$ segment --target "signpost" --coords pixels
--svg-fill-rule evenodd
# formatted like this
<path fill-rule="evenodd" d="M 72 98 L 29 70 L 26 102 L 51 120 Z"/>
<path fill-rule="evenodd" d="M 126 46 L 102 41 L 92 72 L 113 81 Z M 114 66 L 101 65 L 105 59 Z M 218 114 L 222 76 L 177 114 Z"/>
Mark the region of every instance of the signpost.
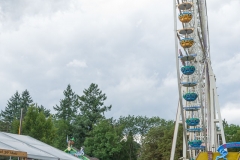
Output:
<path fill-rule="evenodd" d="M 10 150 L 0 149 L 0 155 L 3 156 L 4 156 L 19 157 L 27 159 L 27 152 L 25 152 Z"/>

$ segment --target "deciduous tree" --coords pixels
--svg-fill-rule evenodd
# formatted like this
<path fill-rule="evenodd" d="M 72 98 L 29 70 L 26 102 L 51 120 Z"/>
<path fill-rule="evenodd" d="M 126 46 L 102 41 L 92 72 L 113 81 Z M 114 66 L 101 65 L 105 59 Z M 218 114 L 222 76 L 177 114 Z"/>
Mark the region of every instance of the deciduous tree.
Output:
<path fill-rule="evenodd" d="M 108 120 L 102 120 L 95 125 L 94 124 L 93 129 L 90 133 L 90 136 L 86 138 L 86 140 L 84 144 L 86 148 L 85 150 L 88 155 L 97 157 L 101 160 L 107 160 L 122 159 L 121 156 L 122 156 L 121 152 L 123 148 L 121 141 L 122 140 L 121 127 L 119 126 L 115 126 Z"/>
<path fill-rule="evenodd" d="M 51 116 L 47 118 L 45 116 L 43 112 L 39 112 L 39 110 L 36 106 L 32 105 L 28 108 L 28 110 L 25 117 L 24 118 L 23 122 L 22 133 L 30 136 L 46 143 L 53 145 L 53 141 L 56 136 L 56 131 L 53 124 Z"/>

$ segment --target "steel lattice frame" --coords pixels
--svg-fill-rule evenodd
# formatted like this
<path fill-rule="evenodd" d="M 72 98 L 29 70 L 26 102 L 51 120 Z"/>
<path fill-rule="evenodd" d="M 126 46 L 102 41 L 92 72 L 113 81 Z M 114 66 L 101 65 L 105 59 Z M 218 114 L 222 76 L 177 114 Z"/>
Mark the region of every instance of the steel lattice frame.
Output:
<path fill-rule="evenodd" d="M 179 0 L 173 0 L 174 16 L 175 45 L 176 57 L 176 64 L 178 81 L 179 95 L 179 101 L 176 120 L 175 129 L 170 160 L 174 159 L 179 123 L 183 123 L 183 159 L 188 159 L 195 158 L 200 151 L 215 151 L 220 144 L 220 138 L 222 143 L 226 143 L 222 123 L 216 88 L 216 80 L 212 70 L 210 58 L 210 49 L 207 18 L 206 4 L 205 0 L 182 0 L 180 3 Z M 178 15 L 183 12 L 178 6 L 183 3 L 193 4 L 191 8 L 184 10 L 191 12 L 193 16 L 191 21 L 187 23 L 181 23 L 177 18 Z M 183 38 L 194 38 L 194 45 L 189 48 L 183 48 L 179 45 L 179 41 Z M 194 66 L 196 69 L 192 75 L 185 75 L 180 73 L 180 69 L 182 65 Z M 200 150 L 189 148 L 188 141 L 197 140 L 195 139 L 203 141 L 202 145 L 204 148 Z M 182 98 L 185 93 L 192 92 L 197 93 L 198 97 L 195 101 L 189 102 Z M 189 126 L 184 122 L 189 118 L 199 118 L 200 122 L 197 126 Z M 179 57 L 182 53 L 186 55 L 191 55 L 196 54 L 196 57 L 190 61 L 180 61 Z M 189 34 L 181 35 L 178 30 L 184 29 L 188 29 L 193 28 L 193 33 Z M 185 87 L 181 84 L 184 82 L 196 82 L 198 85 L 191 87 Z M 186 111 L 185 107 L 191 107 L 194 106 L 199 106 L 200 108 L 195 111 Z M 188 132 L 188 130 L 193 128 L 202 128 L 202 132 Z"/>

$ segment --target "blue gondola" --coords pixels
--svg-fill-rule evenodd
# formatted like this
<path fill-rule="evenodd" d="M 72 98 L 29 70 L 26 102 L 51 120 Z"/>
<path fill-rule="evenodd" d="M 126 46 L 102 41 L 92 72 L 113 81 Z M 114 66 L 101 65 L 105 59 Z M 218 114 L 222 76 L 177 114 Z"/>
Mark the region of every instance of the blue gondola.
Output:
<path fill-rule="evenodd" d="M 181 69 L 182 73 L 185 75 L 190 75 L 194 73 L 195 71 L 195 67 L 193 66 L 183 66 Z"/>
<path fill-rule="evenodd" d="M 186 121 L 187 125 L 191 126 L 195 126 L 199 124 L 200 121 L 199 118 L 190 118 L 186 119 Z"/>
<path fill-rule="evenodd" d="M 195 99 L 199 96 L 195 93 L 187 93 L 183 95 L 183 98 L 187 101 L 192 101 L 197 100 Z"/>
<path fill-rule="evenodd" d="M 200 147 L 202 143 L 202 141 L 200 140 L 191 140 L 193 141 L 189 141 L 188 144 L 192 147 Z"/>

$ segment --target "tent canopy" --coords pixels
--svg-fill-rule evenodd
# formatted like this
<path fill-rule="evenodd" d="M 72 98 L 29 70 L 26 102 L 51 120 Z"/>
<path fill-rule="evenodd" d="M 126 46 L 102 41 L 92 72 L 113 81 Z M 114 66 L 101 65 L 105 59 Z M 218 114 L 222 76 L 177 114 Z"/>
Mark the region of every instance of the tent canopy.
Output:
<path fill-rule="evenodd" d="M 2 132 L 0 132 L 0 149 L 11 150 L 16 151 L 20 151 L 27 152 L 27 157 L 32 159 L 45 160 L 79 160 L 79 159 L 62 151 L 51 146 L 33 138 L 29 136 L 13 134 Z"/>

